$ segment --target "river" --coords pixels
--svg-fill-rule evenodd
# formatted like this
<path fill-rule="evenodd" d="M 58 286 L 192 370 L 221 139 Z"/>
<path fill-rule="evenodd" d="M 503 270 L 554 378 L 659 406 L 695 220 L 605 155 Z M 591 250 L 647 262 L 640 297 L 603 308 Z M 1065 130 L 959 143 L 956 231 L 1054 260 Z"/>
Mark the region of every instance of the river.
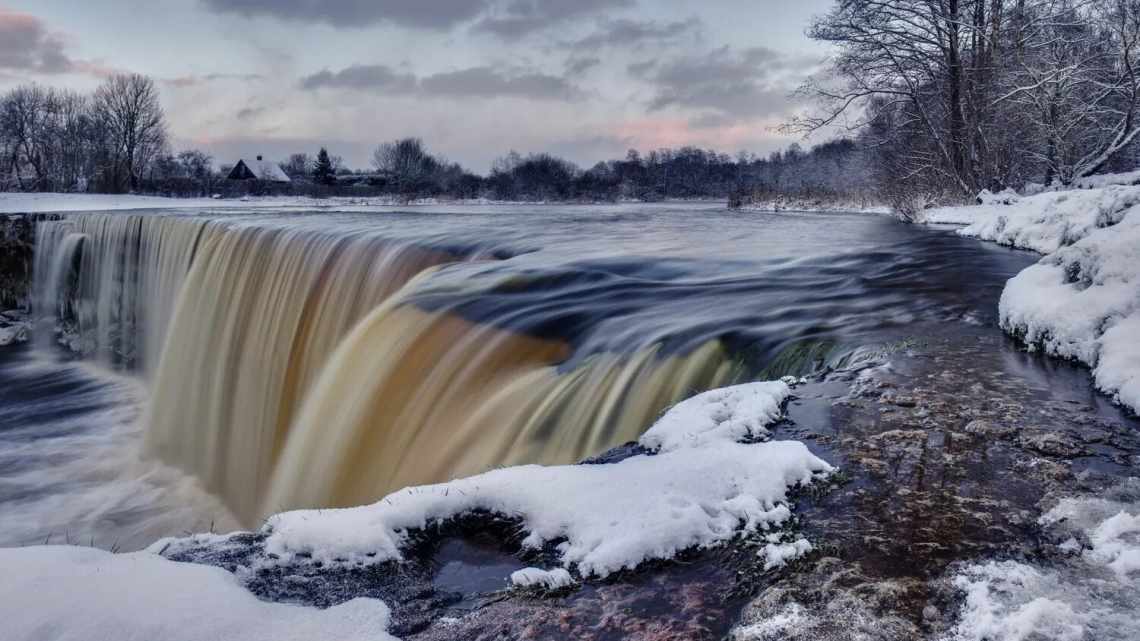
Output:
<path fill-rule="evenodd" d="M 809 374 L 877 358 L 900 341 L 923 335 L 982 331 L 996 336 L 995 303 L 1005 281 L 1036 257 L 872 215 L 734 212 L 703 204 L 596 206 L 435 207 L 411 211 L 90 213 L 39 223 L 34 296 L 41 317 L 34 349 L 11 347 L 0 353 L 0 512 L 0 544 L 69 540 L 134 549 L 161 535 L 245 525 L 282 508 L 357 505 L 408 484 L 438 481 L 507 464 L 573 462 L 636 438 L 665 407 L 699 391 L 733 382 Z"/>

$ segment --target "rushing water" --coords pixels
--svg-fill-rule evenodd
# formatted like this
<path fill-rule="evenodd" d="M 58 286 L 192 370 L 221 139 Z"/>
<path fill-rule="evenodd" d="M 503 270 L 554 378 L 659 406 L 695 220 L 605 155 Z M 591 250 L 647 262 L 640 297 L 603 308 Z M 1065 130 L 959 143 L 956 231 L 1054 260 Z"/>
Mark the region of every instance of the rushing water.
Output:
<path fill-rule="evenodd" d="M 0 459 L 22 460 L 17 469 L 0 466 L 0 510 L 39 514 L 18 528 L 0 525 L 0 542 L 39 541 L 72 518 L 78 530 L 103 539 L 125 531 L 130 542 L 232 519 L 200 486 L 219 498 L 247 527 L 269 512 L 300 506 L 334 506 L 368 502 L 406 484 L 437 481 L 506 464 L 572 462 L 634 438 L 668 405 L 701 390 L 738 381 L 810 372 L 876 356 L 884 346 L 917 332 L 950 331 L 968 324 L 994 327 L 997 298 L 1005 281 L 1035 257 L 872 215 L 739 213 L 701 204 L 562 207 L 443 207 L 414 211 L 77 214 L 40 223 L 35 267 L 36 351 L 0 353 L 6 388 L 22 391 L 1 398 Z M 93 492 L 136 497 L 131 505 L 104 499 L 79 518 L 59 506 L 93 505 L 74 499 L 76 476 Z M 57 325 L 65 341 L 99 369 L 64 362 L 50 331 Z"/>

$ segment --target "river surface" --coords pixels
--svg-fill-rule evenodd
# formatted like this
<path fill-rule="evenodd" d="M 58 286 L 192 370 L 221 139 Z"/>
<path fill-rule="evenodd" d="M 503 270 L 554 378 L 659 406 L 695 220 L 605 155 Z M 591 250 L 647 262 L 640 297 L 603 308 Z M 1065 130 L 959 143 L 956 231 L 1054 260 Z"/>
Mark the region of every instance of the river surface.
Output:
<path fill-rule="evenodd" d="M 570 463 L 636 438 L 665 407 L 698 391 L 730 383 L 813 373 L 880 359 L 915 337 L 1001 335 L 995 319 L 1003 283 L 1038 257 L 874 215 L 734 212 L 710 204 L 598 206 L 424 207 L 409 211 L 151 212 L 76 214 L 41 223 L 36 260 L 37 335 L 32 344 L 0 348 L 0 546 L 69 541 L 117 549 L 136 549 L 163 535 L 254 526 L 265 515 L 283 508 L 346 505 L 376 500 L 392 489 L 518 463 Z M 1088 387 L 1087 377 L 1076 375 L 1065 385 Z"/>

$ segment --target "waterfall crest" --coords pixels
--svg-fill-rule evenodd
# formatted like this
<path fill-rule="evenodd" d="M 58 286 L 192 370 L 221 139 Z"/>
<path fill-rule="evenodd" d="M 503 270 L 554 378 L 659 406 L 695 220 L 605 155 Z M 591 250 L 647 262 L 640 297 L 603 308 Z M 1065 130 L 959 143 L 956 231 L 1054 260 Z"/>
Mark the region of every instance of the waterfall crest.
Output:
<path fill-rule="evenodd" d="M 636 438 L 663 409 L 693 393 L 729 382 L 738 374 L 717 340 L 680 353 L 664 354 L 656 343 L 621 353 L 602 352 L 573 358 L 573 347 L 563 339 L 519 333 L 509 319 L 528 310 L 508 310 L 503 318 L 468 318 L 446 307 L 418 306 L 416 294 L 431 285 L 443 265 L 480 258 L 480 254 L 393 240 L 374 234 L 315 229 L 313 225 L 271 224 L 221 218 L 143 214 L 83 214 L 41 224 L 43 245 L 37 258 L 37 285 L 62 315 L 72 314 L 84 348 L 106 364 L 138 371 L 151 385 L 145 437 L 148 451 L 196 476 L 249 525 L 267 513 L 295 507 L 330 507 L 370 502 L 403 485 L 440 481 L 501 465 L 571 462 Z M 51 285 L 65 280 L 56 264 L 77 264 L 74 286 Z"/>

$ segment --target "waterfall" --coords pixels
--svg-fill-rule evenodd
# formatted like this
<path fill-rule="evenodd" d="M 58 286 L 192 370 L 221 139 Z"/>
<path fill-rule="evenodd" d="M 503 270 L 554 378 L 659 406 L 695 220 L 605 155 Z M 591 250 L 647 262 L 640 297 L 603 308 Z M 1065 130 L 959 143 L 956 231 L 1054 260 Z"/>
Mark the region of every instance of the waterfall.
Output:
<path fill-rule="evenodd" d="M 150 384 L 145 437 L 148 451 L 196 476 L 250 526 L 268 512 L 297 507 L 339 506 L 369 502 L 407 484 L 439 481 L 505 464 L 571 462 L 636 438 L 665 407 L 695 392 L 729 382 L 737 373 L 717 340 L 680 353 L 665 353 L 654 343 L 623 353 L 600 352 L 577 359 L 566 340 L 526 334 L 510 321 L 528 309 L 499 312 L 500 317 L 471 319 L 446 307 L 421 306 L 416 295 L 435 284 L 450 263 L 483 259 L 477 251 L 462 251 L 291 221 L 147 214 L 81 214 L 41 224 L 36 266 L 51 264 L 35 285 L 47 308 L 55 298 L 73 316 L 83 349 L 104 364 L 136 372 Z M 63 276 L 64 265 L 78 265 L 74 277 Z"/>
<path fill-rule="evenodd" d="M 55 336 L 56 326 L 72 315 L 69 305 L 73 298 L 71 293 L 73 272 L 86 235 L 73 232 L 70 224 L 63 221 L 43 221 L 40 225 L 36 238 L 33 272 L 32 300 L 32 313 L 37 327 L 33 337 L 37 348 L 45 353 L 49 350 Z"/>

